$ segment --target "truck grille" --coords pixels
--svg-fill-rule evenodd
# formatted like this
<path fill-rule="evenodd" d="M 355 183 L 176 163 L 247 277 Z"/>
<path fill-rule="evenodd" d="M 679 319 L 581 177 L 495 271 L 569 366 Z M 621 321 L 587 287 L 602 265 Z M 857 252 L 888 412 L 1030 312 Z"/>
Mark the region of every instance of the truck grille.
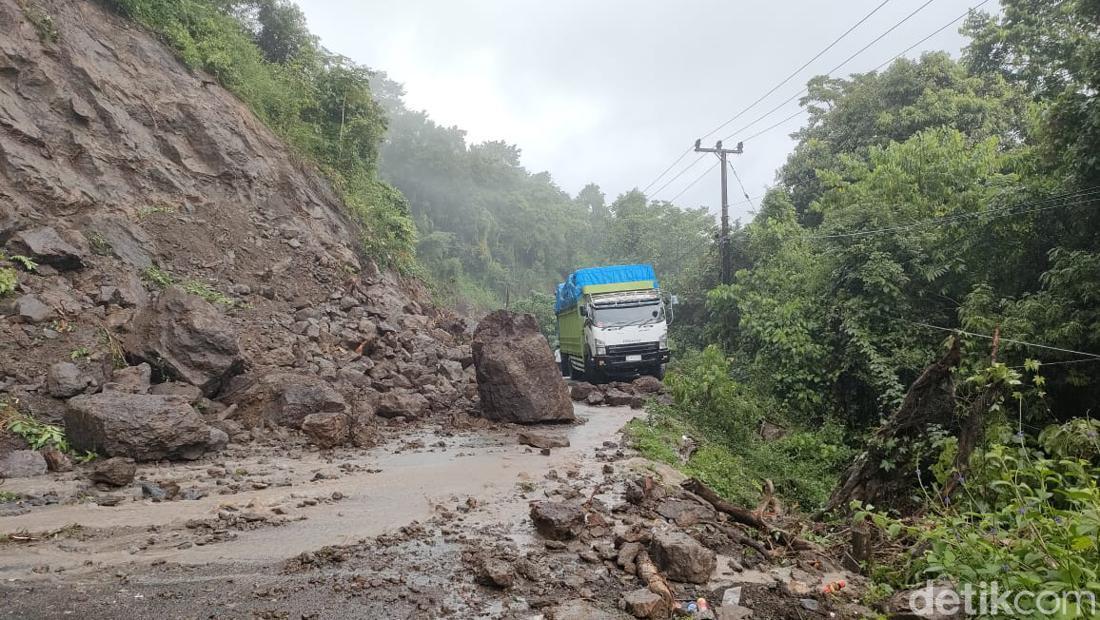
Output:
<path fill-rule="evenodd" d="M 657 342 L 647 342 L 645 343 L 637 343 L 617 345 L 612 345 L 607 347 L 607 354 L 610 356 L 617 356 L 634 355 L 648 353 L 653 353 L 659 351 Z"/>

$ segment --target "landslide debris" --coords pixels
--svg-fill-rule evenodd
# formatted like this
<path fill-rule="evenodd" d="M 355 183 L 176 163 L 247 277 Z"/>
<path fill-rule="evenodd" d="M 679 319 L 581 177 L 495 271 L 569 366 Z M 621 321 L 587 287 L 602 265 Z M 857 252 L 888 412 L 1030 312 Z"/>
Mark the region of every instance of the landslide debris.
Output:
<path fill-rule="evenodd" d="M 318 446 L 369 445 L 378 428 L 435 415 L 467 414 L 479 400 L 463 321 L 433 307 L 425 287 L 383 268 L 360 252 L 362 232 L 326 179 L 295 155 L 240 102 L 208 76 L 189 69 L 153 36 L 94 3 L 35 2 L 35 14 L 48 15 L 59 36 L 43 42 L 22 1 L 0 0 L 0 247 L 0 261 L 18 273 L 15 291 L 0 300 L 0 404 L 34 420 L 63 426 L 74 449 L 139 460 L 192 459 L 219 452 L 228 442 L 248 444 L 266 433 L 303 433 Z M 25 446 L 21 439 L 0 429 L 0 457 Z M 36 472 L 42 468 L 10 465 L 9 471 Z"/>

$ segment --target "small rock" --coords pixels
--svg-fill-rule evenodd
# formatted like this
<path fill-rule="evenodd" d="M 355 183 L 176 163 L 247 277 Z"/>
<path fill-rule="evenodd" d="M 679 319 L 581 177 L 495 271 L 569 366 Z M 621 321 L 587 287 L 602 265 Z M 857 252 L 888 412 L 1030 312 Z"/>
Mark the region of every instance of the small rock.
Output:
<path fill-rule="evenodd" d="M 481 583 L 503 589 L 511 588 L 514 584 L 515 578 L 514 570 L 512 565 L 502 560 L 494 558 L 483 559 L 478 570 L 478 578 Z"/>
<path fill-rule="evenodd" d="M 52 446 L 49 446 L 42 449 L 41 452 L 47 464 L 48 470 L 54 472 L 67 472 L 73 470 L 73 465 L 71 459 L 63 452 Z"/>
<path fill-rule="evenodd" d="M 153 385 L 149 388 L 149 393 L 155 395 L 169 395 L 182 397 L 190 403 L 194 403 L 203 398 L 202 390 L 197 387 L 186 383 L 171 381 L 166 382 Z"/>
<path fill-rule="evenodd" d="M 585 512 L 580 506 L 558 501 L 542 501 L 533 503 L 530 510 L 530 515 L 539 534 L 546 538 L 559 541 L 568 540 L 576 537 L 584 527 L 585 521 Z"/>
<path fill-rule="evenodd" d="M 51 365 L 47 373 L 47 389 L 50 395 L 55 398 L 69 398 L 82 392 L 90 384 L 90 379 L 81 373 L 79 367 L 70 362 L 61 362 Z"/>
<path fill-rule="evenodd" d="M 585 401 L 596 389 L 595 385 L 585 382 L 580 382 L 572 384 L 570 391 L 570 396 L 573 401 Z"/>
<path fill-rule="evenodd" d="M 519 433 L 518 439 L 521 444 L 528 445 L 536 448 L 547 449 L 565 447 L 569 447 L 570 443 L 566 437 L 555 433 L 541 431 L 527 430 Z"/>
<path fill-rule="evenodd" d="M 11 306 L 11 310 L 10 314 L 18 321 L 29 323 L 38 323 L 46 321 L 53 317 L 54 311 L 42 302 L 37 297 L 28 294 L 15 299 Z"/>
<path fill-rule="evenodd" d="M 60 270 L 74 270 L 83 267 L 83 252 L 61 237 L 55 229 L 48 227 L 40 227 L 15 233 L 9 241 L 8 246 L 12 254 L 24 255 L 43 265 L 49 265 Z"/>
<path fill-rule="evenodd" d="M 661 380 L 649 375 L 645 375 L 637 378 L 632 382 L 633 388 L 636 392 L 643 394 L 655 394 L 660 392 L 665 388 Z"/>
<path fill-rule="evenodd" d="M 41 453 L 33 450 L 15 450 L 0 458 L 0 479 L 7 478 L 19 478 L 30 477 L 45 474 L 48 469 L 47 462 Z"/>
<path fill-rule="evenodd" d="M 666 618 L 668 614 L 664 600 L 658 595 L 645 588 L 641 588 L 624 594 L 620 602 L 620 607 L 627 612 L 637 618 Z"/>
<path fill-rule="evenodd" d="M 349 436 L 349 417 L 342 413 L 314 413 L 308 415 L 303 419 L 301 429 L 309 437 L 312 442 L 322 448 L 328 449 L 345 443 Z"/>
<path fill-rule="evenodd" d="M 150 388 L 152 371 L 151 366 L 147 363 L 142 363 L 138 365 L 115 370 L 112 375 L 110 389 L 113 391 L 123 392 L 133 394 L 147 394 Z"/>
<path fill-rule="evenodd" d="M 96 462 L 92 471 L 89 476 L 92 481 L 99 482 L 118 487 L 129 485 L 133 480 L 136 474 L 137 466 L 133 460 L 121 457 L 113 457 Z"/>
<path fill-rule="evenodd" d="M 381 417 L 390 418 L 401 417 L 416 419 L 430 412 L 430 404 L 424 396 L 416 393 L 392 391 L 385 394 L 379 402 L 376 408 L 376 414 Z"/>
<path fill-rule="evenodd" d="M 893 620 L 958 620 L 965 617 L 965 612 L 962 605 L 957 606 L 956 613 L 949 614 L 942 610 L 933 608 L 932 601 L 962 600 L 951 583 L 940 581 L 918 588 L 895 593 L 886 603 L 885 607 L 886 615 Z M 917 603 L 921 607 L 915 608 L 913 603 Z"/>

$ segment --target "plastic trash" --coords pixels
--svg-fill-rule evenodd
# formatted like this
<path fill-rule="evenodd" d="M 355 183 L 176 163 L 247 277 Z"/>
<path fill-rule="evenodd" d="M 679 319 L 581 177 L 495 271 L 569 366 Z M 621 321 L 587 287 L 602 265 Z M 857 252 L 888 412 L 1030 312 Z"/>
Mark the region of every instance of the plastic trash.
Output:
<path fill-rule="evenodd" d="M 846 587 L 846 582 L 843 578 L 835 581 L 824 584 L 822 588 L 822 593 L 827 595 L 837 593 Z"/>
<path fill-rule="evenodd" d="M 731 587 L 726 589 L 723 595 L 721 606 L 724 607 L 735 607 L 740 606 L 741 593 L 742 589 L 740 585 L 735 587 Z"/>

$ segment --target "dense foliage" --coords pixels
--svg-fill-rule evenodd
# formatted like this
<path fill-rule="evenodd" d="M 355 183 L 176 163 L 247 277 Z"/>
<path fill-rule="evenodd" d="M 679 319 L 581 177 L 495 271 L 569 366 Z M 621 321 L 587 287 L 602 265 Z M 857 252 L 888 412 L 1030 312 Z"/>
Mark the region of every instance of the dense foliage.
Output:
<path fill-rule="evenodd" d="M 1098 142 L 1091 140 L 1085 163 L 1065 155 L 1094 129 L 1096 71 L 1078 56 L 1096 54 L 1095 19 L 1090 38 L 1082 21 L 1095 15 L 1095 3 L 1066 1 L 1037 20 L 1029 7 L 1045 3 L 1008 1 L 1002 18 L 974 16 L 966 27 L 976 38 L 962 63 L 935 52 L 915 61 L 899 60 L 881 73 L 812 80 L 805 102 L 811 118 L 757 218 L 746 229 L 748 267 L 738 272 L 735 284 L 710 291 L 709 302 L 727 349 L 742 362 L 754 381 L 779 397 L 790 410 L 809 422 L 838 416 L 851 425 L 864 428 L 895 409 L 905 389 L 934 354 L 944 334 L 917 323 L 991 334 L 999 326 L 1005 337 L 1080 351 L 1100 350 L 1095 298 L 1100 279 L 1100 211 L 1095 207 L 1092 164 Z M 1062 418 L 1076 414 L 1099 396 L 1100 364 L 1050 366 L 1052 410 Z M 1035 351 L 1010 343 L 1001 347 L 1001 358 L 1017 364 Z M 1073 45 L 1027 50 L 1042 37 L 1071 36 Z M 988 346 L 972 346 L 968 364 L 990 356 Z M 1078 126 L 1068 131 L 1066 107 L 1079 106 Z M 1051 353 L 1043 359 L 1063 363 L 1074 356 Z M 1034 57 L 1040 66 L 1019 67 L 1022 58 Z M 1056 61 L 1060 50 L 1071 58 Z M 994 56 L 1009 64 L 998 68 Z"/>

